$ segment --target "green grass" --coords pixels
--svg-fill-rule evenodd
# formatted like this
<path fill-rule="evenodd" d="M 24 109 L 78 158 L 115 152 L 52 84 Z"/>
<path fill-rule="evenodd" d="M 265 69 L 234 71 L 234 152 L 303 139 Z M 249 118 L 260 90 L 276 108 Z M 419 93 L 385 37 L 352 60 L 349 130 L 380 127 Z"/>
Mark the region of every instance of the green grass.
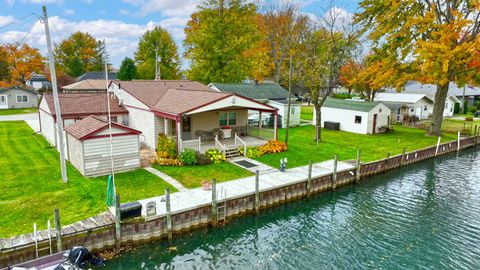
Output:
<path fill-rule="evenodd" d="M 307 105 L 301 107 L 301 119 L 306 120 L 313 120 L 313 105 L 309 106 L 305 106 Z"/>
<path fill-rule="evenodd" d="M 309 160 L 317 162 L 333 159 L 334 155 L 338 154 L 340 160 L 345 160 L 356 159 L 357 149 L 361 148 L 363 162 L 386 158 L 388 151 L 393 155 L 401 153 L 404 147 L 409 151 L 426 147 L 437 143 L 437 138 L 426 136 L 425 131 L 417 129 L 395 126 L 393 131 L 388 133 L 372 135 L 365 135 L 339 131 L 334 131 L 322 129 L 322 140 L 317 147 L 314 140 L 315 136 L 315 130 L 313 126 L 309 125 L 289 129 L 289 149 L 283 153 L 269 154 L 255 159 L 259 161 L 274 167 L 279 167 L 279 162 L 280 158 L 288 157 L 288 167 L 295 167 L 309 164 Z M 454 140 L 456 136 L 452 134 L 447 134 L 442 137 L 442 141 Z M 285 129 L 279 130 L 279 140 L 284 141 Z"/>
<path fill-rule="evenodd" d="M 0 111 L 0 115 L 11 115 L 22 114 L 35 113 L 39 110 L 36 108 L 20 108 L 18 109 L 1 109 Z"/>
<path fill-rule="evenodd" d="M 442 124 L 442 132 L 449 133 L 456 133 L 459 131 L 463 132 L 464 128 L 466 132 L 470 132 L 470 134 L 473 134 L 474 130 L 474 125 L 479 125 L 480 127 L 480 120 L 475 121 L 471 122 L 462 120 L 463 119 L 457 119 L 449 118 L 444 120 Z"/>
<path fill-rule="evenodd" d="M 176 166 L 164 166 L 154 165 L 155 168 L 160 171 L 165 173 L 178 181 L 188 188 L 195 188 L 201 186 L 201 181 L 215 179 L 219 182 L 227 181 L 245 177 L 253 175 L 252 173 L 228 162 L 217 164 L 212 164 L 204 166 L 184 166 L 180 167 Z"/>
<path fill-rule="evenodd" d="M 62 225 L 66 225 L 89 217 L 106 210 L 105 200 L 107 183 L 107 177 L 85 178 L 72 166 L 68 164 L 68 174 L 69 180 L 67 184 L 62 183 L 60 173 L 58 152 L 47 143 L 40 135 L 36 134 L 22 121 L 13 121 L 11 122 L 0 122 L 0 152 L 3 156 L 0 160 L 0 214 L 0 238 L 18 234 L 32 232 L 34 221 L 41 230 L 46 228 L 48 218 L 53 222 L 53 211 L 55 207 L 60 209 Z M 116 174 L 116 181 L 117 191 L 123 202 L 131 201 L 163 194 L 167 186 L 173 191 L 177 191 L 161 179 L 142 169 Z"/>

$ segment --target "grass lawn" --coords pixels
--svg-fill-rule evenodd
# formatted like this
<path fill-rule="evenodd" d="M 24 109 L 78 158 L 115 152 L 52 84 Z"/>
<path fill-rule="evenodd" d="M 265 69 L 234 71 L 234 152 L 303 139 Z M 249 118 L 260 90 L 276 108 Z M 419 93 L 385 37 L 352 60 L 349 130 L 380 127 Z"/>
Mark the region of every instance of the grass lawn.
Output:
<path fill-rule="evenodd" d="M 48 144 L 41 135 L 36 134 L 22 121 L 13 121 L 11 122 L 0 122 L 0 152 L 3 156 L 0 160 L 0 214 L 0 238 L 11 236 L 17 234 L 32 232 L 34 221 L 40 229 L 46 229 L 48 218 L 53 222 L 53 209 L 59 207 L 62 225 L 66 225 L 78 221 L 106 210 L 105 200 L 107 183 L 107 177 L 85 178 L 72 166 L 68 163 L 68 173 L 69 181 L 66 185 L 61 182 L 58 152 Z M 118 174 L 116 178 L 117 191 L 121 197 L 122 202 L 131 201 L 163 194 L 168 185 L 172 191 L 177 191 L 161 179 L 142 169 Z"/>
<path fill-rule="evenodd" d="M 479 120 L 472 122 L 465 121 L 461 119 L 458 119 L 448 118 L 444 120 L 442 124 L 442 132 L 451 133 L 458 133 L 456 132 L 465 130 L 470 132 L 470 134 L 473 134 L 474 130 L 474 125 L 479 125 L 480 127 L 480 120 Z"/>
<path fill-rule="evenodd" d="M 36 113 L 38 110 L 38 108 L 20 108 L 18 109 L 4 109 L 0 110 L 0 115 L 10 115 L 21 114 Z"/>
<path fill-rule="evenodd" d="M 309 106 L 306 105 L 301 107 L 301 119 L 306 120 L 313 120 L 313 105 Z"/>
<path fill-rule="evenodd" d="M 295 167 L 309 164 L 309 160 L 317 162 L 333 159 L 334 155 L 338 154 L 340 160 L 356 159 L 357 149 L 361 148 L 363 162 L 386 158 L 388 151 L 393 155 L 401 153 L 404 147 L 409 151 L 426 147 L 437 143 L 437 138 L 425 136 L 425 131 L 417 129 L 398 126 L 394 127 L 394 131 L 385 134 L 369 135 L 365 135 L 339 131 L 334 131 L 322 129 L 322 142 L 317 146 L 314 140 L 315 136 L 315 130 L 312 125 L 291 128 L 289 132 L 289 149 L 282 153 L 264 155 L 255 159 L 259 161 L 274 167 L 279 167 L 279 162 L 280 158 L 288 157 L 288 167 Z M 452 134 L 447 134 L 443 136 L 442 141 L 456 140 L 456 136 Z M 285 129 L 279 130 L 279 140 L 284 141 Z"/>
<path fill-rule="evenodd" d="M 165 166 L 153 165 L 156 169 L 167 174 L 182 183 L 185 187 L 190 188 L 195 188 L 201 186 L 201 181 L 215 179 L 219 182 L 227 181 L 245 177 L 253 175 L 252 173 L 228 162 L 217 164 L 212 164 L 205 166 L 185 166 L 181 167 L 175 166 Z"/>

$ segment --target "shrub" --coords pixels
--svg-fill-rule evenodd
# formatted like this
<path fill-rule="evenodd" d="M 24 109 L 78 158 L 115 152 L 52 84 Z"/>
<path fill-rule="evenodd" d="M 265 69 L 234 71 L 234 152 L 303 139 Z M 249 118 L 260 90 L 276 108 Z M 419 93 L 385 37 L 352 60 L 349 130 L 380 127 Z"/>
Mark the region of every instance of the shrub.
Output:
<path fill-rule="evenodd" d="M 211 164 L 212 162 L 208 154 L 204 153 L 198 153 L 197 151 L 197 164 L 201 166 L 203 166 Z"/>
<path fill-rule="evenodd" d="M 471 113 L 475 113 L 477 111 L 477 107 L 473 106 L 469 106 L 471 107 L 468 107 L 468 111 Z"/>
<path fill-rule="evenodd" d="M 172 159 L 176 158 L 177 154 L 177 148 L 175 140 L 166 136 L 165 134 L 159 134 L 158 138 L 157 147 L 157 154 L 159 158 L 168 158 Z"/>
<path fill-rule="evenodd" d="M 218 164 L 225 161 L 226 159 L 225 155 L 219 150 L 217 149 L 208 149 L 206 153 L 209 157 L 212 163 L 217 164 Z"/>
<path fill-rule="evenodd" d="M 473 122 L 474 120 L 475 119 L 471 116 L 466 116 L 465 119 L 465 121 L 469 122 Z"/>
<path fill-rule="evenodd" d="M 283 152 L 283 151 L 287 150 L 287 147 L 285 143 L 279 141 L 271 140 L 261 147 L 260 146 L 260 150 L 262 154 L 275 153 Z"/>
<path fill-rule="evenodd" d="M 262 154 L 262 150 L 261 152 L 260 147 L 256 146 L 247 146 L 247 152 L 246 156 L 249 158 L 256 158 L 261 156 Z M 244 147 L 239 147 L 239 152 L 242 154 L 240 155 L 244 155 Z"/>
<path fill-rule="evenodd" d="M 192 149 L 185 148 L 181 153 L 180 152 L 179 158 L 181 162 L 185 165 L 196 165 L 197 163 L 197 152 Z"/>
<path fill-rule="evenodd" d="M 174 158 L 158 158 L 156 164 L 163 166 L 183 166 L 182 162 L 178 159 Z"/>

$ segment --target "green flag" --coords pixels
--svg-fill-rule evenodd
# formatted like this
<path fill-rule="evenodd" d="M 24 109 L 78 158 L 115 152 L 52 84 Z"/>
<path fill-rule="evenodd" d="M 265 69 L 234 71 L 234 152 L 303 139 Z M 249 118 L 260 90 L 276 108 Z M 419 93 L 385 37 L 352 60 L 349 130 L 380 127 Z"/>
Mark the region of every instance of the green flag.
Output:
<path fill-rule="evenodd" d="M 114 184 L 113 181 L 113 176 L 111 175 L 110 174 L 108 178 L 107 189 L 107 193 L 106 202 L 107 206 L 113 206 L 115 203 Z"/>

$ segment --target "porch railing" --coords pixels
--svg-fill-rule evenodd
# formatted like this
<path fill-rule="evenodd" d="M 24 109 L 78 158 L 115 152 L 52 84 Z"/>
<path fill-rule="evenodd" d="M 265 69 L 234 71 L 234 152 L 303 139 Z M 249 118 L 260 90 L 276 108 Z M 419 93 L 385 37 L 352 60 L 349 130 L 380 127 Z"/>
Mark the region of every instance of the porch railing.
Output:
<path fill-rule="evenodd" d="M 240 146 L 241 145 L 243 146 L 244 152 L 243 151 L 245 158 L 247 155 L 247 143 L 238 136 L 236 132 L 235 135 L 235 146 L 236 148 Z"/>
<path fill-rule="evenodd" d="M 201 152 L 201 137 L 197 138 L 199 139 L 189 140 L 185 140 L 179 139 L 179 145 L 180 151 L 183 151 L 185 149 L 191 149 Z"/>
<path fill-rule="evenodd" d="M 217 134 L 215 137 L 215 148 L 219 150 L 223 153 L 225 154 L 226 150 L 226 146 L 219 141 L 218 136 Z"/>
<path fill-rule="evenodd" d="M 261 139 L 268 140 L 273 140 L 275 136 L 275 133 L 273 129 L 261 128 L 257 126 L 250 126 L 252 125 L 248 126 L 247 132 L 248 136 L 256 137 Z"/>

